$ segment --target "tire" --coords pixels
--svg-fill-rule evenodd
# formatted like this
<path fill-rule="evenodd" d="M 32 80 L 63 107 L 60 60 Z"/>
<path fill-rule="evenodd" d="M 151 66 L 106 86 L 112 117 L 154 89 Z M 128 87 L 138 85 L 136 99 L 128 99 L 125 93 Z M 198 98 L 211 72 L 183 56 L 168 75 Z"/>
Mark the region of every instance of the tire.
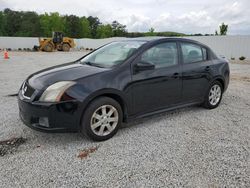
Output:
<path fill-rule="evenodd" d="M 81 126 L 81 132 L 88 137 L 93 140 L 98 141 L 103 141 L 109 139 L 114 136 L 117 132 L 122 123 L 123 115 L 122 109 L 119 103 L 111 98 L 107 97 L 100 97 L 91 102 L 86 109 L 82 117 Z"/>
<path fill-rule="evenodd" d="M 62 46 L 62 50 L 65 52 L 71 51 L 70 50 L 70 45 L 66 43 L 65 42 Z"/>
<path fill-rule="evenodd" d="M 49 43 L 45 45 L 44 50 L 46 52 L 52 52 L 53 50 L 53 45 L 50 43 Z"/>
<path fill-rule="evenodd" d="M 208 109 L 212 109 L 216 108 L 220 104 L 222 97 L 223 93 L 223 89 L 222 84 L 218 81 L 214 81 L 210 86 L 206 94 L 204 103 L 203 104 L 204 107 Z"/>

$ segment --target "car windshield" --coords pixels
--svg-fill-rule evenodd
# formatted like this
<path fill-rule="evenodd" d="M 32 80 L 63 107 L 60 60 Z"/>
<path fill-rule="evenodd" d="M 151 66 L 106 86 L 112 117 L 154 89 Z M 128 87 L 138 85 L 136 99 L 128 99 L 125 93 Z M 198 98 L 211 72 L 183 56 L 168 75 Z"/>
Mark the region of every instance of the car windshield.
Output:
<path fill-rule="evenodd" d="M 95 66 L 108 68 L 119 64 L 123 62 L 135 52 L 141 45 L 145 43 L 144 41 L 124 41 L 120 42 L 113 42 L 104 46 L 99 49 L 88 55 L 82 59 L 81 58 L 81 63 Z"/>

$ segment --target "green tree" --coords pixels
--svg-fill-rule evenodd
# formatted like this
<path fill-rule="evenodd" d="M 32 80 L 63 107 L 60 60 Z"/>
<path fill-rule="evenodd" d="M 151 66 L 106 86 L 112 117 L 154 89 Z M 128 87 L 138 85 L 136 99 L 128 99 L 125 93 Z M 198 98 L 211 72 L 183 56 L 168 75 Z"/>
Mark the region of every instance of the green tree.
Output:
<path fill-rule="evenodd" d="M 112 26 L 109 24 L 105 25 L 99 25 L 97 28 L 97 38 L 107 38 L 112 37 L 113 33 L 112 30 Z"/>
<path fill-rule="evenodd" d="M 50 16 L 50 26 L 52 31 L 63 31 L 65 26 L 65 24 L 63 19 L 64 18 L 60 16 L 58 12 L 54 12 L 56 13 L 51 13 Z"/>
<path fill-rule="evenodd" d="M 92 38 L 97 38 L 97 29 L 98 25 L 102 24 L 101 23 L 98 17 L 94 17 L 90 16 L 86 19 L 88 19 L 91 31 L 91 34 Z"/>
<path fill-rule="evenodd" d="M 40 15 L 40 22 L 41 30 L 42 34 L 40 34 L 44 37 L 48 37 L 52 35 L 51 34 L 52 31 L 50 27 L 50 17 L 48 13 L 47 13 Z"/>
<path fill-rule="evenodd" d="M 5 34 L 5 17 L 2 11 L 0 11 L 0 36 L 4 36 Z"/>
<path fill-rule="evenodd" d="M 68 37 L 79 38 L 81 37 L 81 29 L 82 29 L 81 25 L 80 18 L 74 15 L 67 15 L 64 17 L 65 21 L 65 29 L 64 31 L 65 35 L 70 36 Z"/>
<path fill-rule="evenodd" d="M 80 18 L 81 29 L 80 33 L 80 37 L 83 38 L 91 38 L 91 30 L 89 22 L 87 18 L 85 17 L 81 17 L 83 18 Z"/>
<path fill-rule="evenodd" d="M 126 26 L 121 24 L 117 21 L 113 21 L 112 23 L 112 27 L 113 35 L 114 37 L 118 37 L 118 36 L 120 37 L 125 36 L 127 31 L 126 30 Z"/>
<path fill-rule="evenodd" d="M 151 27 L 149 30 L 150 33 L 154 33 L 155 29 Z"/>
<path fill-rule="evenodd" d="M 63 17 L 60 16 L 59 13 L 55 12 L 56 13 L 51 13 L 49 14 L 47 13 L 40 15 L 40 22 L 42 33 L 43 36 L 47 37 L 51 37 L 52 33 L 52 31 L 64 31 L 65 25 Z"/>
<path fill-rule="evenodd" d="M 28 11 L 13 11 L 10 9 L 5 9 L 4 11 L 0 11 L 0 35 L 5 36 L 34 36 L 51 37 L 53 31 L 63 31 L 66 35 L 70 37 L 81 38 L 103 38 L 115 36 L 115 37 L 122 36 L 130 37 L 151 36 L 187 36 L 183 33 L 169 32 L 155 32 L 154 28 L 150 28 L 149 32 L 143 33 L 138 32 L 128 33 L 126 30 L 126 25 L 121 25 L 118 21 L 114 21 L 110 24 L 101 24 L 99 18 L 90 16 L 86 18 L 87 17 L 80 17 L 73 15 L 67 15 L 63 16 L 56 12 L 52 13 L 47 13 L 38 15 L 37 13 Z M 221 33 L 223 35 L 227 33 L 228 26 L 223 23 L 220 27 Z"/>
<path fill-rule="evenodd" d="M 11 36 L 16 36 L 18 31 L 20 31 L 21 24 L 22 18 L 21 12 L 15 11 L 13 11 L 9 9 L 5 9 L 4 11 L 5 21 L 4 30 L 6 33 L 6 35 Z"/>
<path fill-rule="evenodd" d="M 156 36 L 157 33 L 153 32 L 155 31 L 154 28 L 151 27 L 149 30 L 149 32 L 145 33 L 145 36 Z"/>
<path fill-rule="evenodd" d="M 228 30 L 228 25 L 227 25 L 223 23 L 222 23 L 219 28 L 220 28 L 220 35 L 226 35 Z"/>
<path fill-rule="evenodd" d="M 40 26 L 39 17 L 37 13 L 33 12 L 21 12 L 22 16 L 21 22 L 21 26 L 20 27 L 18 32 L 17 30 L 16 36 L 32 37 L 36 37 L 40 36 L 41 31 L 40 30 Z"/>

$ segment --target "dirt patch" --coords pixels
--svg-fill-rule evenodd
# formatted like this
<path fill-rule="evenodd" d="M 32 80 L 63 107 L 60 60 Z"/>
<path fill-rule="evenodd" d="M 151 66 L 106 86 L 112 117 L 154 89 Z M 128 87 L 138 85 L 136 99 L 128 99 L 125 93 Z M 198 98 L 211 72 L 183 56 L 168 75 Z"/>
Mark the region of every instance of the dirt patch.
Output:
<path fill-rule="evenodd" d="M 81 159 L 83 159 L 87 157 L 90 153 L 94 153 L 98 148 L 99 147 L 90 147 L 92 148 L 85 149 L 79 152 L 78 156 L 77 157 Z"/>
<path fill-rule="evenodd" d="M 248 76 L 232 75 L 231 76 L 231 80 L 243 81 L 250 82 L 250 77 Z"/>
<path fill-rule="evenodd" d="M 21 137 L 17 138 L 13 138 L 6 140 L 0 141 L 0 156 L 5 156 L 3 155 L 9 154 L 15 152 L 20 145 L 24 143 L 25 143 L 26 139 L 24 138 Z"/>

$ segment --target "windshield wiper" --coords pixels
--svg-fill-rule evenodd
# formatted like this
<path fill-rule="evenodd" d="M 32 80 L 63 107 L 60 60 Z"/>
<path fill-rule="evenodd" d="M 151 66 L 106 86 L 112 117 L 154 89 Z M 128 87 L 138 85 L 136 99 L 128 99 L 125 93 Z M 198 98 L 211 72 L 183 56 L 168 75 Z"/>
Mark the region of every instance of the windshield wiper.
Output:
<path fill-rule="evenodd" d="M 91 62 L 83 62 L 84 64 L 97 67 L 104 68 L 104 67 L 98 64 Z"/>

